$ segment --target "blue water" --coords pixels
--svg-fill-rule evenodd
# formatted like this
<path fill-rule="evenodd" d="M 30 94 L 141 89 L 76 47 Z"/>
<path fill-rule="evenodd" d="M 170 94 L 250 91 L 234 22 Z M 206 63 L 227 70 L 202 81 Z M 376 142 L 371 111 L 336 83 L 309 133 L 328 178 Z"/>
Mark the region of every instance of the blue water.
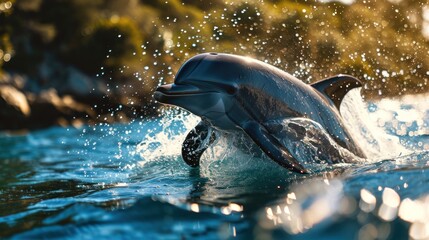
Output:
<path fill-rule="evenodd" d="M 190 169 L 180 158 L 180 147 L 184 134 L 198 122 L 198 117 L 173 109 L 163 111 L 159 118 L 137 121 L 127 124 L 86 126 L 78 129 L 57 127 L 26 133 L 0 133 L 0 237 L 21 239 L 56 238 L 85 239 L 103 238 L 146 239 L 372 239 L 429 239 L 429 231 L 429 114 L 428 95 L 424 95 L 374 102 L 365 102 L 353 95 L 342 105 L 342 114 L 370 156 L 369 160 L 361 164 L 322 165 L 311 175 L 299 175 L 288 171 L 267 160 L 251 156 L 234 148 L 226 139 L 222 139 L 205 154 L 200 169 Z"/>

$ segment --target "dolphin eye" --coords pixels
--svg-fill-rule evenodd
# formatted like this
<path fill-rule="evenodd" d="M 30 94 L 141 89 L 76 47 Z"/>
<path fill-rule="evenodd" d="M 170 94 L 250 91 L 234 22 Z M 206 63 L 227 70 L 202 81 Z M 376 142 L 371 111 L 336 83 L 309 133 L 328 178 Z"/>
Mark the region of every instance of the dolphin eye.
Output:
<path fill-rule="evenodd" d="M 231 86 L 227 88 L 226 91 L 228 94 L 233 95 L 237 92 L 237 87 L 233 86 Z"/>

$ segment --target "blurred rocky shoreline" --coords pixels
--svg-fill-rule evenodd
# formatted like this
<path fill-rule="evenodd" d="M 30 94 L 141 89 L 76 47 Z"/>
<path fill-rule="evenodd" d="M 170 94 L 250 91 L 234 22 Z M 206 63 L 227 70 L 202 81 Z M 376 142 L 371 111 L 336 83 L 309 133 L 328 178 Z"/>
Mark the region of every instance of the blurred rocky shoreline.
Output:
<path fill-rule="evenodd" d="M 140 117 L 153 114 L 148 106 L 143 106 L 137 97 L 126 96 L 110 91 L 103 79 L 87 76 L 76 68 L 52 62 L 40 64 L 36 79 L 20 74 L 3 72 L 0 76 L 0 130 L 28 130 L 44 128 L 52 126 L 71 126 L 78 127 L 84 124 L 123 122 Z"/>

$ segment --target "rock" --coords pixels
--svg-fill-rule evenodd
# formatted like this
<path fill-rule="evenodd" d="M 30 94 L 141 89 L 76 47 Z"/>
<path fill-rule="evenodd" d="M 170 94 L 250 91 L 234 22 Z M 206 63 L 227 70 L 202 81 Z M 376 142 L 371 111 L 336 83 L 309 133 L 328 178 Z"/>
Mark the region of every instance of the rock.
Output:
<path fill-rule="evenodd" d="M 107 93 L 107 88 L 102 82 L 97 79 L 91 78 L 84 74 L 78 70 L 72 67 L 68 67 L 67 70 L 68 76 L 66 80 L 66 84 L 62 90 L 65 93 L 80 97 L 81 98 L 90 98 L 88 99 L 101 97 Z"/>
<path fill-rule="evenodd" d="M 10 82 L 10 75 L 6 73 L 0 73 L 0 84 L 9 84 Z"/>
<path fill-rule="evenodd" d="M 27 82 L 27 79 L 23 76 L 19 74 L 13 74 L 5 73 L 1 73 L 0 76 L 0 84 L 9 85 L 10 85 L 16 88 L 17 89 L 22 91 L 25 86 Z"/>
<path fill-rule="evenodd" d="M 2 110 L 9 109 L 14 111 L 16 113 L 9 112 L 10 114 L 19 115 L 23 117 L 29 116 L 30 112 L 30 108 L 26 99 L 25 95 L 14 87 L 9 85 L 0 85 L 0 109 Z M 6 111 L 1 111 L 4 112 Z"/>
<path fill-rule="evenodd" d="M 51 103 L 61 114 L 61 115 L 67 119 L 78 118 L 82 117 L 91 118 L 95 117 L 95 113 L 91 110 L 89 106 L 77 102 L 69 95 L 64 96 L 59 98 L 55 89 L 50 89 L 45 91 L 40 94 L 39 99 L 40 102 L 44 102 Z"/>
<path fill-rule="evenodd" d="M 51 56 L 46 56 L 42 64 L 40 64 L 39 70 L 39 74 L 41 81 L 42 89 L 52 88 L 56 89 L 59 95 L 71 95 L 75 98 L 81 99 L 85 101 L 90 102 L 107 94 L 107 87 L 101 80 L 90 77 L 74 67 L 65 65 L 57 61 Z"/>
<path fill-rule="evenodd" d="M 29 117 L 31 112 L 30 107 L 27 100 L 25 95 L 14 87 L 10 85 L 6 85 L 2 84 L 0 87 L 0 129 L 4 129 L 9 127 L 12 128 L 18 128 Z"/>
<path fill-rule="evenodd" d="M 53 55 L 45 54 L 42 62 L 37 64 L 37 70 L 30 75 L 22 75 L 14 73 L 3 72 L 0 76 L 0 130 L 33 129 L 49 127 L 55 125 L 64 126 L 68 125 L 79 126 L 83 124 L 92 124 L 102 122 L 123 122 L 146 114 L 147 110 L 142 107 L 140 98 L 129 94 L 121 89 L 109 92 L 105 82 L 101 79 L 90 76 L 72 66 L 62 63 Z"/>
<path fill-rule="evenodd" d="M 61 126 L 72 124 L 75 119 L 84 119 L 88 120 L 95 119 L 96 115 L 89 106 L 77 102 L 70 96 L 59 97 L 55 89 L 49 89 L 41 92 L 39 95 L 29 94 L 28 98 L 32 109 L 32 114 L 30 118 L 32 123 L 35 125 L 29 128 L 36 128 L 45 127 L 53 125 L 63 125 Z"/>

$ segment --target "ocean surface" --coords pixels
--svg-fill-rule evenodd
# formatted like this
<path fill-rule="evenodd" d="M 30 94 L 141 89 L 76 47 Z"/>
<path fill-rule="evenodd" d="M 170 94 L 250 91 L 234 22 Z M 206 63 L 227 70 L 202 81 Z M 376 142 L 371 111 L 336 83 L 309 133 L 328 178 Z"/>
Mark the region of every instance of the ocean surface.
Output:
<path fill-rule="evenodd" d="M 234 147 L 227 137 L 222 138 L 205 153 L 200 168 L 190 169 L 180 157 L 181 144 L 186 133 L 199 121 L 198 117 L 177 109 L 164 109 L 158 118 L 134 121 L 128 124 L 86 126 L 77 129 L 56 127 L 25 133 L 0 133 L 0 237 L 15 239 L 61 238 L 66 239 L 313 239 L 429 239 L 429 95 L 406 96 L 399 99 L 388 99 L 372 102 L 362 100 L 358 91 L 352 90 L 341 106 L 341 114 L 370 158 L 360 163 L 327 165 L 316 164 L 309 175 L 299 175 L 282 168 L 266 158 L 256 157 Z"/>

